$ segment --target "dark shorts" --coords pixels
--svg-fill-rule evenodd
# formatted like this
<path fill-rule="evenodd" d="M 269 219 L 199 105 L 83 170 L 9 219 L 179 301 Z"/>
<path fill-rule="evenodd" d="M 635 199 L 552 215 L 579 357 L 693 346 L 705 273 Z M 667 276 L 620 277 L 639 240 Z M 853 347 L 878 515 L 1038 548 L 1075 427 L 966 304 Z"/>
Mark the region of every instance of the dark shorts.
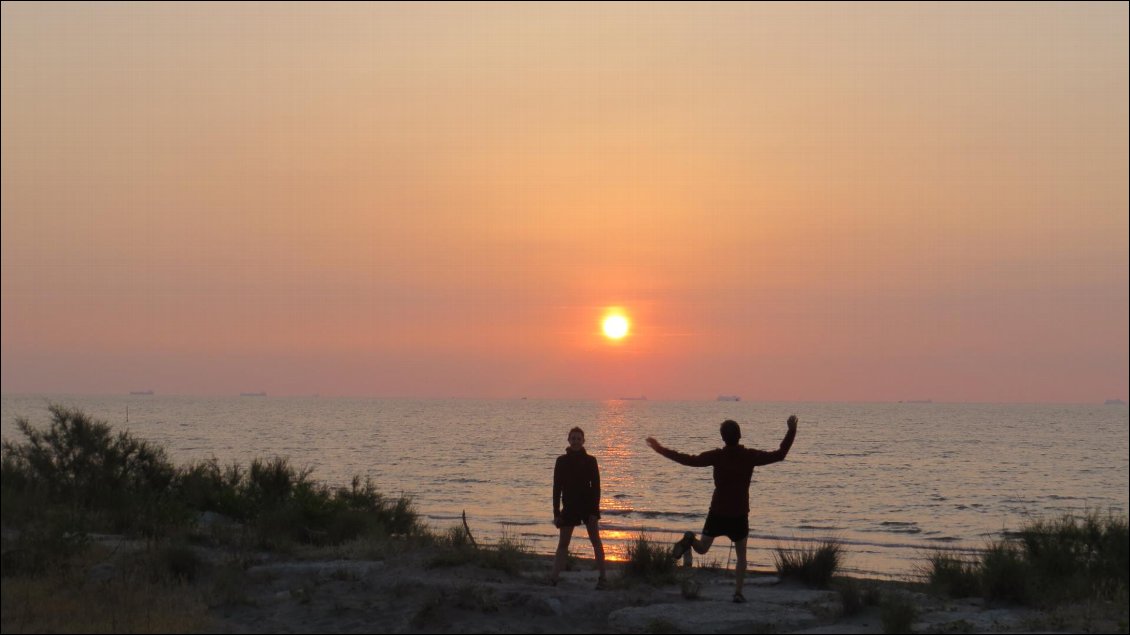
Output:
<path fill-rule="evenodd" d="M 595 515 L 599 520 L 600 516 L 599 512 L 594 511 L 584 512 L 576 512 L 566 509 L 561 512 L 557 519 L 557 527 L 574 526 L 584 525 L 586 520 L 590 515 Z"/>
<path fill-rule="evenodd" d="M 715 537 L 720 536 L 725 536 L 736 542 L 747 538 L 749 534 L 748 516 L 734 517 L 717 515 L 709 512 L 702 533 L 707 536 Z"/>

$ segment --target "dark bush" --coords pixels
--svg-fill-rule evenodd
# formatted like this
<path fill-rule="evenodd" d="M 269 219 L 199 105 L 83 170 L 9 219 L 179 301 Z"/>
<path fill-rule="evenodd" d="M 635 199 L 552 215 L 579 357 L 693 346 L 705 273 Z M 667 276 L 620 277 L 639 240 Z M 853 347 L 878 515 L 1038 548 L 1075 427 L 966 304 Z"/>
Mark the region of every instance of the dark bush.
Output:
<path fill-rule="evenodd" d="M 36 430 L 25 418 L 16 421 L 27 441 L 2 443 L 3 524 L 19 530 L 19 545 L 5 543 L 5 565 L 23 569 L 38 569 L 52 550 L 67 553 L 69 543 L 82 544 L 83 533 L 94 530 L 132 532 L 151 536 L 170 535 L 190 526 L 200 512 L 216 512 L 244 525 L 242 532 L 263 547 L 281 547 L 290 543 L 337 544 L 366 535 L 410 535 L 424 530 L 409 498 L 388 499 L 377 492 L 372 482 L 355 477 L 350 487 L 334 488 L 310 480 L 310 469 L 295 469 L 286 458 L 254 459 L 247 470 L 236 464 L 222 468 L 215 459 L 191 464 L 178 470 L 168 461 L 164 449 L 134 438 L 127 432 L 114 434 L 108 424 L 95 420 L 76 410 L 51 405 L 52 423 L 46 431 Z"/>

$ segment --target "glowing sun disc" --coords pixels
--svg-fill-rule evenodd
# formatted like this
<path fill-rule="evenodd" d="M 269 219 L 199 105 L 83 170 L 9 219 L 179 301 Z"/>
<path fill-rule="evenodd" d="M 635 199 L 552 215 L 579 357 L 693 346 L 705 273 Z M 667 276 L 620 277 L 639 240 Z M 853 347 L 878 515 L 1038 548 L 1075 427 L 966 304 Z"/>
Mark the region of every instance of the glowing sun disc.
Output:
<path fill-rule="evenodd" d="M 629 322 L 626 317 L 619 315 L 612 315 L 605 318 L 602 325 L 605 336 L 611 339 L 620 339 L 626 336 L 629 330 Z"/>

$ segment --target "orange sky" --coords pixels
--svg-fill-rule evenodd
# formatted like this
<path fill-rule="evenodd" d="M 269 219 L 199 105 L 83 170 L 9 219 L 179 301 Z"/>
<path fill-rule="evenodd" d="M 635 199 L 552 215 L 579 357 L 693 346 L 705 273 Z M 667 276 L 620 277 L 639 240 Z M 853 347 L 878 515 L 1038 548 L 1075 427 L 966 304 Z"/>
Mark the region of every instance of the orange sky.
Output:
<path fill-rule="evenodd" d="M 1099 401 L 1128 394 L 1128 340 L 1128 12 L 1126 4 L 665 4 L 459 5 L 377 4 L 5 4 L 2 10 L 2 388 L 4 392 L 241 393 L 404 396 L 712 398 L 722 392 L 760 400 Z M 615 347 L 599 334 L 603 310 L 622 305 L 634 319 L 632 335 Z"/>

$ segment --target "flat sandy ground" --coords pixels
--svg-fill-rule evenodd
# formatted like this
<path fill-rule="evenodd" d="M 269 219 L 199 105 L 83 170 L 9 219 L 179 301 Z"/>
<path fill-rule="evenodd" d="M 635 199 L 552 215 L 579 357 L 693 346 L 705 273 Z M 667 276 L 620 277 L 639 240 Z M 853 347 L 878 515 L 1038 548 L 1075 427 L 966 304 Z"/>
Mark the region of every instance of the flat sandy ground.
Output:
<path fill-rule="evenodd" d="M 1125 631 L 1124 617 L 1101 607 L 1071 607 L 1048 613 L 1020 607 L 987 606 L 981 599 L 943 600 L 908 582 L 835 579 L 832 590 L 815 590 L 756 571 L 746 579 L 745 604 L 733 604 L 734 572 L 708 568 L 678 568 L 668 582 L 655 585 L 625 577 L 619 564 L 610 566 L 608 589 L 596 590 L 597 575 L 591 560 L 576 560 L 557 586 L 549 585 L 550 556 L 522 555 L 509 573 L 474 561 L 451 565 L 450 549 L 392 544 L 374 550 L 366 545 L 291 553 L 233 553 L 217 547 L 186 547 L 196 564 L 189 581 L 172 582 L 151 572 L 168 567 L 153 548 L 107 536 L 87 560 L 69 567 L 66 575 L 34 579 L 4 578 L 3 632 L 233 632 L 328 633 L 351 632 L 459 633 L 738 632 L 884 633 L 884 615 L 897 605 L 915 632 L 940 632 Z M 854 588 L 857 601 L 845 603 L 844 586 Z"/>
<path fill-rule="evenodd" d="M 516 574 L 469 564 L 441 568 L 428 564 L 435 556 L 425 549 L 379 560 L 273 560 L 246 569 L 245 598 L 209 609 L 215 632 L 489 632 L 493 633 L 618 632 L 748 632 L 883 633 L 881 598 L 898 599 L 914 608 L 913 629 L 918 632 L 1007 632 L 1055 629 L 1048 616 L 1024 608 L 987 608 L 982 600 L 943 600 L 895 582 L 853 581 L 861 592 L 872 596 L 873 606 L 862 605 L 854 615 L 846 615 L 839 590 L 815 590 L 762 573 L 747 577 L 744 604 L 733 604 L 733 571 L 700 568 L 676 569 L 675 580 L 658 586 L 625 578 L 619 565 L 609 569 L 610 588 L 596 590 L 597 574 L 591 561 L 578 561 L 575 571 L 565 572 L 557 587 L 547 583 L 552 558 L 530 555 Z M 684 587 L 698 587 L 697 598 L 684 597 Z"/>

